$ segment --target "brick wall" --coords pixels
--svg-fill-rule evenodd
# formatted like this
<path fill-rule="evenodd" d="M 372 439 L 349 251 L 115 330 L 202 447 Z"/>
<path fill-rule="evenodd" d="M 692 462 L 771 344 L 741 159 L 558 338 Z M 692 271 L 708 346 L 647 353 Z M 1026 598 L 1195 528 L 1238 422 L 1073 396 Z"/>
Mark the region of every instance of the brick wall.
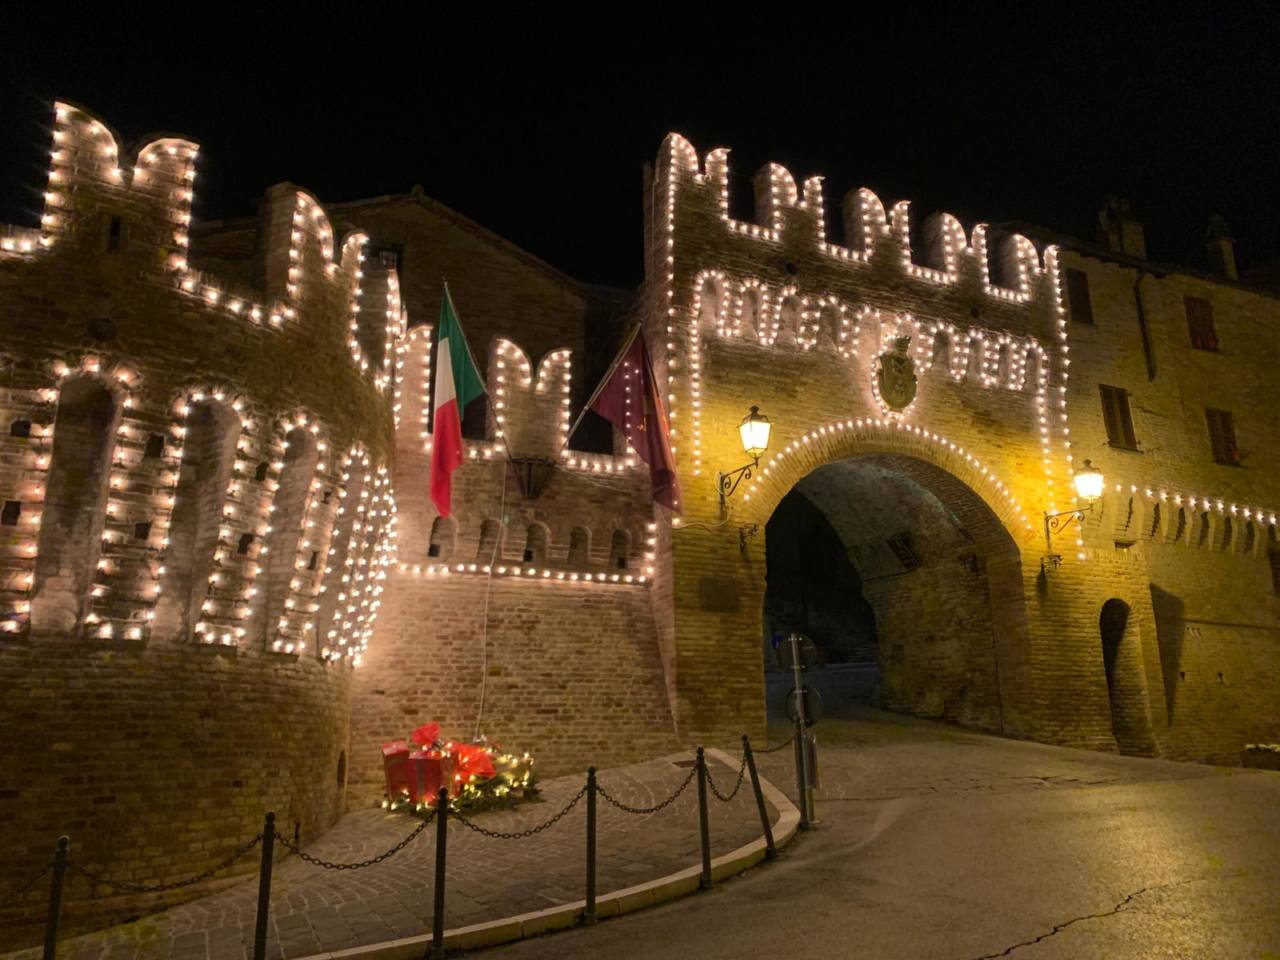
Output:
<path fill-rule="evenodd" d="M 327 549 L 334 516 L 347 491 L 345 452 L 358 443 L 371 470 L 388 460 L 391 436 L 390 397 L 357 365 L 345 334 L 359 282 L 359 241 L 334 237 L 322 209 L 288 185 L 270 194 L 284 234 L 253 253 L 259 265 L 237 273 L 263 276 L 280 297 L 188 269 L 191 143 L 166 138 L 124 158 L 104 124 L 74 108 L 61 106 L 43 231 L 0 236 L 0 500 L 21 504 L 17 524 L 0 526 L 0 722 L 9 734 L 0 745 L 0 885 L 11 890 L 48 860 L 58 834 L 70 834 L 74 860 L 91 870 L 135 884 L 170 881 L 203 871 L 259 830 L 267 809 L 314 838 L 345 810 L 345 785 L 338 773 L 349 747 L 351 657 L 321 660 L 314 613 L 320 586 L 338 589 L 342 569 L 307 570 L 303 558 Z M 301 481 L 307 504 L 294 529 L 272 524 L 288 429 L 306 431 L 322 465 Z M 115 897 L 72 880 L 66 917 L 73 928 L 163 905 L 165 897 Z M 268 624 L 259 616 L 262 582 L 254 577 L 273 545 L 286 573 L 276 588 L 288 612 Z M 23 906 L 0 914 L 6 944 L 31 938 Z M 368 515 L 366 552 L 375 548 L 385 518 Z M 207 429 L 211 404 L 230 425 L 229 437 Z M 365 612 L 346 611 L 356 647 Z M 169 896 L 191 897 L 209 888 L 203 883 Z M 368 582 L 368 564 L 353 579 L 353 588 Z M 290 552 L 287 536 L 307 542 Z"/>

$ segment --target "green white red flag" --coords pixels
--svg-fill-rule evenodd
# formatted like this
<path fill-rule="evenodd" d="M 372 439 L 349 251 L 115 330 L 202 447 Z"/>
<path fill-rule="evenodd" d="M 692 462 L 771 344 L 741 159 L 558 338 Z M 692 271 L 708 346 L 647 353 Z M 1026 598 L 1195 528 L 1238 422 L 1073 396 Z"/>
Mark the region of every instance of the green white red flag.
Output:
<path fill-rule="evenodd" d="M 461 426 L 465 407 L 472 400 L 486 392 L 482 377 L 472 356 L 446 284 L 444 290 L 437 336 L 433 410 L 433 436 L 430 469 L 430 495 L 441 516 L 448 517 L 451 512 L 451 479 L 453 471 L 463 462 L 464 454 Z"/>

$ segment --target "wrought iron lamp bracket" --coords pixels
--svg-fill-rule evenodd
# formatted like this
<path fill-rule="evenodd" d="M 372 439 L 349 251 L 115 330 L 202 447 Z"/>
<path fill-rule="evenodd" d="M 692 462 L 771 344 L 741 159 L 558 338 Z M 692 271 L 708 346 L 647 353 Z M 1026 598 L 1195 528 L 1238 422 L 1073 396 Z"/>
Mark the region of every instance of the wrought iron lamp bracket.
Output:
<path fill-rule="evenodd" d="M 726 473 L 718 473 L 719 500 L 722 512 L 726 507 L 728 498 L 732 496 L 742 481 L 751 478 L 752 472 L 760 464 L 757 457 L 753 462 Z"/>
<path fill-rule="evenodd" d="M 1062 563 L 1062 555 L 1053 551 L 1052 536 L 1066 530 L 1074 522 L 1078 522 L 1082 527 L 1084 522 L 1086 513 L 1091 512 L 1095 504 L 1091 501 L 1084 507 L 1050 514 L 1046 512 L 1044 516 L 1044 521 L 1046 545 L 1046 554 L 1041 561 L 1041 571 L 1046 571 L 1050 566 L 1056 569 Z"/>

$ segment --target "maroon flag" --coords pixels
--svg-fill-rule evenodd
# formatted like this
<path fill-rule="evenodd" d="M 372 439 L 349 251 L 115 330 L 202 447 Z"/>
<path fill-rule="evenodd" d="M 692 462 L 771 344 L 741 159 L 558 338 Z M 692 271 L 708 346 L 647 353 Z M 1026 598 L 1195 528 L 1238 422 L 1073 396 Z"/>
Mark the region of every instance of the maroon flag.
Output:
<path fill-rule="evenodd" d="M 670 444 L 670 431 L 665 410 L 653 372 L 643 336 L 637 332 L 614 366 L 589 407 L 610 422 L 625 435 L 639 457 L 649 466 L 653 500 L 681 514 L 679 486 L 675 463 Z"/>

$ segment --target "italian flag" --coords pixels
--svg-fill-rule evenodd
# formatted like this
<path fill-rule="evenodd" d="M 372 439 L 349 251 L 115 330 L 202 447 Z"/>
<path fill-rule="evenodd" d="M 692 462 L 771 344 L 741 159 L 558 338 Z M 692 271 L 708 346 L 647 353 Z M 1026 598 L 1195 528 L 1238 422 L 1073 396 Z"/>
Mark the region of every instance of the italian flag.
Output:
<path fill-rule="evenodd" d="M 486 392 L 482 378 L 470 351 L 446 285 L 438 328 L 433 405 L 434 412 L 430 480 L 431 497 L 441 516 L 448 517 L 451 512 L 451 474 L 463 462 L 464 454 L 461 427 L 464 409 L 471 400 Z"/>

